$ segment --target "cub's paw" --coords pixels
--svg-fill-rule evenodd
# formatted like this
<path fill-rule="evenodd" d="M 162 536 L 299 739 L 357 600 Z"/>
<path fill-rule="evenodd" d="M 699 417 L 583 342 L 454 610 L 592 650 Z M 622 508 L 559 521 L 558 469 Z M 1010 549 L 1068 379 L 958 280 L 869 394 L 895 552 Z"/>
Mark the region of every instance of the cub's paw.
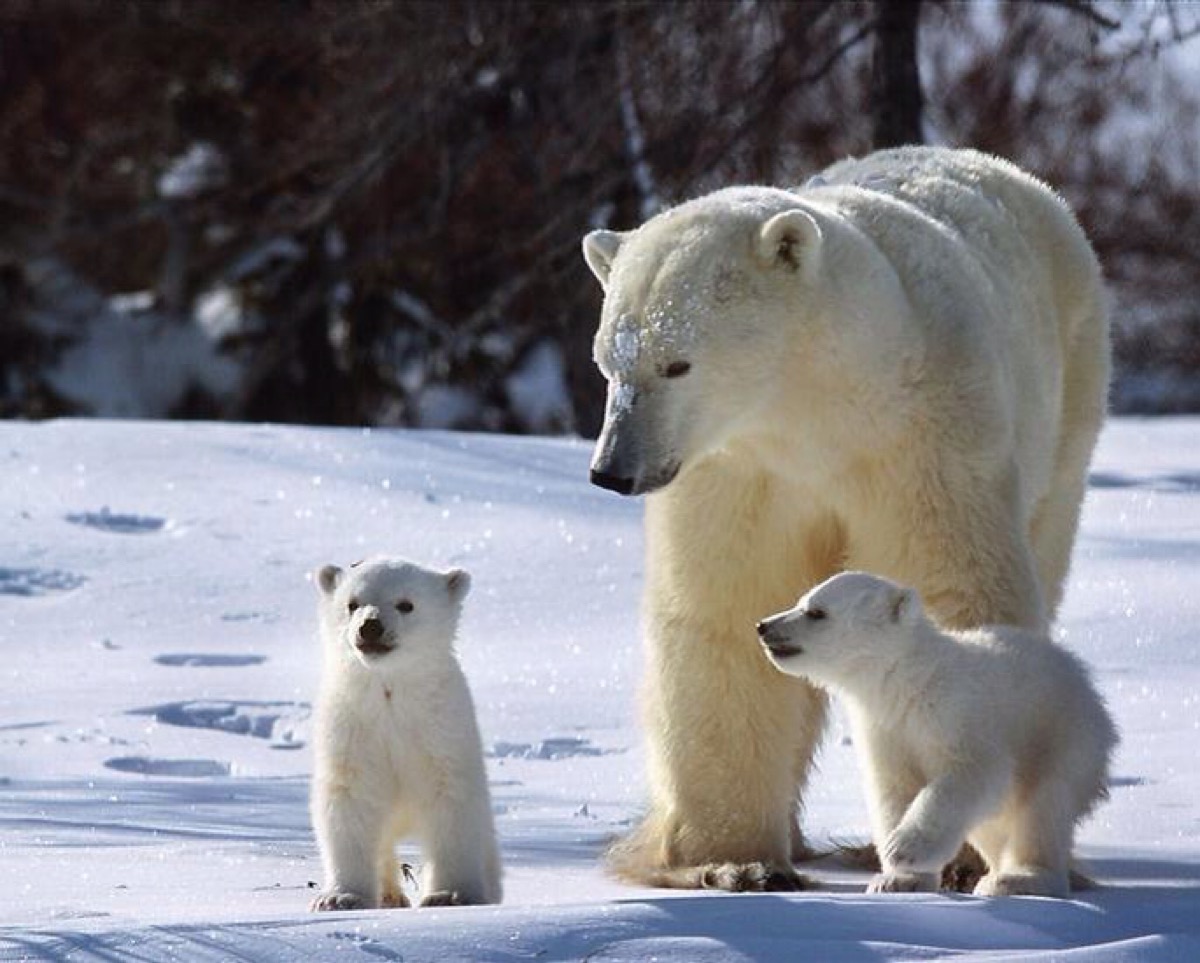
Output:
<path fill-rule="evenodd" d="M 699 888 L 721 890 L 731 892 L 785 892 L 806 890 L 815 888 L 815 883 L 808 877 L 787 866 L 756 862 L 743 864 L 734 863 L 712 864 L 699 868 Z"/>
<path fill-rule="evenodd" d="M 393 891 L 385 892 L 381 900 L 381 906 L 384 908 L 409 908 L 411 904 L 408 898 L 402 891 L 395 890 Z"/>
<path fill-rule="evenodd" d="M 939 891 L 939 880 L 937 874 L 931 873 L 882 872 L 874 876 L 868 885 L 866 893 L 935 892 Z"/>
<path fill-rule="evenodd" d="M 310 912 L 327 911 L 354 910 L 371 908 L 372 904 L 363 895 L 347 892 L 327 892 L 320 894 L 313 899 L 310 905 Z"/>
<path fill-rule="evenodd" d="M 427 894 L 423 897 L 419 905 L 424 907 L 462 906 L 466 904 L 458 892 L 454 891 L 438 891 Z"/>
<path fill-rule="evenodd" d="M 1015 896 L 1021 895 L 1066 898 L 1070 895 L 1069 877 L 1064 873 L 1057 873 L 1046 870 L 1033 870 L 1026 872 L 990 874 L 981 878 L 974 890 L 975 895 L 992 897 Z"/>

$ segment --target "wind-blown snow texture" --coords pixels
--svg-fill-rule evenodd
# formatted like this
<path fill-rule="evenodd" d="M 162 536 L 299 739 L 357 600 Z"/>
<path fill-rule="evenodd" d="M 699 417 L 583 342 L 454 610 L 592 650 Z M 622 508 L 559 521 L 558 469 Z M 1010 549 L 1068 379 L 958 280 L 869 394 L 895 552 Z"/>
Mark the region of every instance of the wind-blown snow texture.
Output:
<path fill-rule="evenodd" d="M 1110 801 L 1082 831 L 1081 854 L 1104 886 L 1069 902 L 941 896 L 863 896 L 867 875 L 829 859 L 808 868 L 826 888 L 799 895 L 668 894 L 622 886 L 604 877 L 597 862 L 606 840 L 635 818 L 644 788 L 635 695 L 640 669 L 637 611 L 642 575 L 640 506 L 586 485 L 586 443 L 445 434 L 186 424 L 67 422 L 0 426 L 0 960 L 504 960 L 819 961 L 1050 958 L 1093 961 L 1200 960 L 1200 420 L 1113 423 L 1102 439 L 1062 624 L 1067 643 L 1090 660 L 1123 732 Z M 479 706 L 507 872 L 503 907 L 309 915 L 305 909 L 320 871 L 306 813 L 310 707 L 318 672 L 312 568 L 377 552 L 468 568 L 475 576 L 459 648 Z M 805 827 L 818 844 L 866 837 L 865 808 L 844 726 L 833 725 L 810 795 Z"/>

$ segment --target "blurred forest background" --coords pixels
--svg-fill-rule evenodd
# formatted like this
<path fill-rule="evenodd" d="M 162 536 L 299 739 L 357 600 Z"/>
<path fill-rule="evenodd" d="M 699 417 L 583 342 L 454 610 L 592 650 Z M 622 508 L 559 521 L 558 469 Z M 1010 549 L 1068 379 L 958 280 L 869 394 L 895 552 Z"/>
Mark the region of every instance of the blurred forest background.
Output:
<path fill-rule="evenodd" d="M 1076 208 L 1102 259 L 1113 290 L 1118 366 L 1114 409 L 1145 412 L 1200 410 L 1200 6 L 1182 2 L 906 2 L 902 0 L 721 3 L 293 0 L 0 0 L 0 416 L 196 417 L 592 434 L 600 419 L 604 390 L 589 356 L 601 295 L 579 255 L 580 236 L 594 227 L 632 228 L 664 206 L 733 182 L 799 183 L 832 160 L 904 140 L 977 147 L 1009 158 L 1054 184 Z"/>

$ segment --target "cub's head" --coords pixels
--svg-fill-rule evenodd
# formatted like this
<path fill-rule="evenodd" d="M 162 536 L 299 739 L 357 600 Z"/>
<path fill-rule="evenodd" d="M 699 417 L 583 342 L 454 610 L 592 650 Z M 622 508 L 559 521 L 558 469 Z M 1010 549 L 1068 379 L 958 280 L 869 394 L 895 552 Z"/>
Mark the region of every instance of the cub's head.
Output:
<path fill-rule="evenodd" d="M 345 570 L 330 564 L 319 569 L 314 579 L 320 592 L 320 612 L 324 643 L 336 652 L 354 658 L 366 667 L 383 669 L 422 660 L 445 657 L 451 650 L 462 606 L 470 586 L 470 577 L 464 570 L 436 571 L 397 558 L 364 560 Z"/>
<path fill-rule="evenodd" d="M 897 647 L 924 618 L 917 592 L 879 577 L 859 572 L 846 572 L 834 576 L 807 592 L 792 609 L 772 616 L 757 624 L 758 634 L 768 656 L 777 667 L 787 674 L 809 678 L 819 682 L 837 682 L 842 671 L 861 665 L 863 658 L 883 654 L 887 647 Z"/>
<path fill-rule="evenodd" d="M 594 231 L 583 238 L 583 255 L 606 293 L 594 347 L 594 360 L 609 383 L 605 419 L 591 467 L 592 483 L 628 496 L 652 492 L 667 486 L 681 470 L 704 455 L 723 448 L 744 428 L 760 422 L 781 382 L 793 376 L 785 369 L 795 349 L 797 315 L 803 316 L 821 261 L 822 230 L 813 214 L 802 208 L 794 194 L 768 188 L 733 188 L 713 193 L 667 211 L 632 232 Z"/>

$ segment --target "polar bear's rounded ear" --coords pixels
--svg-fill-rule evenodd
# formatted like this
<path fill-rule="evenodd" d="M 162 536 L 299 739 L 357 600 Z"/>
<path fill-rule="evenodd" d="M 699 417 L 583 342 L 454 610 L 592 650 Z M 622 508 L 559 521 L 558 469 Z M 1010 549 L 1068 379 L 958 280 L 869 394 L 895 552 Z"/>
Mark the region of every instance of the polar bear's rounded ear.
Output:
<path fill-rule="evenodd" d="M 325 565 L 316 572 L 316 582 L 320 590 L 327 595 L 332 594 L 336 589 L 343 573 L 342 569 L 334 565 Z"/>
<path fill-rule="evenodd" d="M 469 592 L 471 581 L 469 573 L 461 569 L 453 569 L 445 574 L 448 589 L 453 600 L 460 603 Z"/>
<path fill-rule="evenodd" d="M 622 233 L 606 230 L 595 230 L 586 235 L 582 242 L 583 255 L 589 267 L 603 288 L 606 288 L 611 271 L 612 264 L 626 235 Z"/>
<path fill-rule="evenodd" d="M 806 210 L 794 209 L 773 216 L 762 225 L 759 237 L 759 254 L 765 262 L 782 264 L 795 271 L 802 271 L 806 275 L 811 275 L 815 267 L 822 238 L 822 231 L 816 220 Z"/>
<path fill-rule="evenodd" d="M 922 613 L 922 606 L 917 592 L 911 588 L 898 588 L 892 591 L 888 606 L 891 623 L 911 625 L 918 621 Z"/>

